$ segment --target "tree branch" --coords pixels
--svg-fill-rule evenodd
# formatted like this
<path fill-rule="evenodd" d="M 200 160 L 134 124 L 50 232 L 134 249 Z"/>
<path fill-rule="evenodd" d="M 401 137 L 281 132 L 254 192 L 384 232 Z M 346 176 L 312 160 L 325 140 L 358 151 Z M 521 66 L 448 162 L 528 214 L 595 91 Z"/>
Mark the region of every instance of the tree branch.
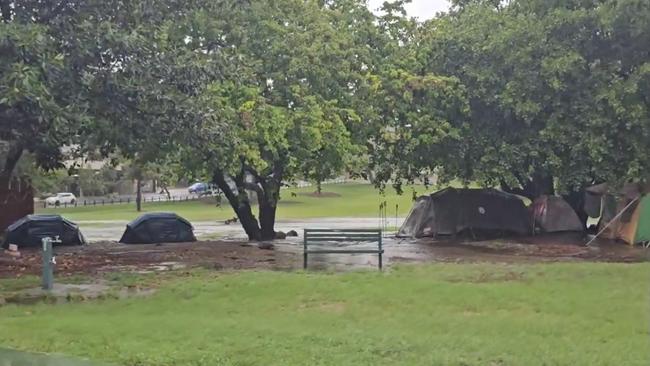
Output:
<path fill-rule="evenodd" d="M 221 170 L 217 170 L 213 173 L 213 177 L 212 179 L 215 184 L 224 192 L 224 194 L 231 204 L 235 207 L 239 205 L 239 199 L 230 188 L 225 179 L 225 174 Z"/>

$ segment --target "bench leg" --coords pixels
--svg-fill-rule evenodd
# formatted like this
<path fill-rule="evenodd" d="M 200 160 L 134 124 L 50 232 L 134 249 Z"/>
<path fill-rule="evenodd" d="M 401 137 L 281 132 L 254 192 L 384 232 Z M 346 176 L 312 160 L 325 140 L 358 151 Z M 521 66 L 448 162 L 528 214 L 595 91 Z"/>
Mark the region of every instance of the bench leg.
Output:
<path fill-rule="evenodd" d="M 308 253 L 306 252 L 304 252 L 303 265 L 303 269 L 305 269 L 306 270 L 308 266 Z"/>
<path fill-rule="evenodd" d="M 382 270 L 383 268 L 383 254 L 380 252 L 378 255 L 378 264 L 379 270 Z"/>

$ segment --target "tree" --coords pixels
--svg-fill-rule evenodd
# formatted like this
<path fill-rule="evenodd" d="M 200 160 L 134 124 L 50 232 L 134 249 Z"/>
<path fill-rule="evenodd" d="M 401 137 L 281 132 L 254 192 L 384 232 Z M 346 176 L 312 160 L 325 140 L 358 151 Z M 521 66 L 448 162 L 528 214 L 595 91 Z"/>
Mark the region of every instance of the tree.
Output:
<path fill-rule="evenodd" d="M 642 96 L 647 90 L 648 55 L 643 50 L 648 39 L 649 10 L 647 4 L 633 0 L 620 2 L 608 1 L 591 2 L 577 1 L 554 2 L 531 0 L 500 2 L 475 0 L 457 2 L 450 15 L 430 21 L 419 28 L 413 45 L 417 59 L 415 75 L 431 74 L 455 78 L 467 93 L 469 112 L 466 122 L 455 118 L 451 120 L 459 138 L 442 143 L 447 154 L 437 162 L 416 159 L 399 168 L 399 172 L 434 168 L 444 179 L 460 178 L 466 181 L 476 181 L 489 186 L 500 185 L 507 190 L 533 199 L 542 194 L 562 193 L 585 220 L 581 207 L 582 188 L 593 183 L 647 179 L 649 139 L 648 99 Z"/>
<path fill-rule="evenodd" d="M 88 41 L 93 40 L 104 61 L 85 76 L 84 83 L 88 105 L 94 117 L 88 124 L 83 148 L 87 152 L 99 151 L 105 156 L 112 153 L 117 153 L 130 161 L 129 175 L 137 182 L 136 207 L 140 212 L 142 197 L 142 180 L 160 178 L 164 190 L 170 183 L 170 171 L 166 169 L 187 143 L 192 144 L 188 131 L 198 132 L 205 124 L 212 128 L 220 128 L 215 110 L 208 110 L 202 102 L 202 94 L 214 80 L 221 80 L 221 74 L 226 72 L 225 61 L 221 54 L 215 55 L 213 47 L 220 47 L 196 37 L 195 30 L 205 19 L 207 9 L 219 9 L 221 2 L 191 2 L 184 4 L 171 0 L 153 3 L 145 2 L 126 3 L 119 1 L 106 1 L 95 5 L 83 22 L 86 26 L 84 36 Z"/>
<path fill-rule="evenodd" d="M 231 8 L 227 25 L 217 21 L 204 25 L 206 33 L 197 37 L 215 42 L 213 30 L 220 26 L 219 39 L 237 52 L 237 59 L 233 60 L 239 71 L 236 77 L 214 81 L 203 95 L 211 110 L 219 111 L 219 119 L 227 122 L 223 129 L 201 127 L 192 138 L 194 145 L 199 147 L 189 154 L 196 157 L 196 150 L 204 157 L 204 169 L 212 172 L 213 181 L 222 190 L 251 240 L 269 240 L 275 238 L 275 217 L 281 185 L 313 167 L 316 157 L 326 158 L 333 166 L 351 147 L 349 127 L 360 121 L 354 110 L 348 108 L 348 95 L 357 75 L 363 73 L 363 66 L 356 58 L 358 49 L 344 31 L 334 26 L 334 10 L 315 1 L 283 1 L 260 1 Z M 252 204 L 248 192 L 253 192 L 258 204 L 259 216 L 253 215 Z"/>
<path fill-rule="evenodd" d="M 24 151 L 33 152 L 37 164 L 42 168 L 49 169 L 60 167 L 62 158 L 60 147 L 73 142 L 79 125 L 85 116 L 84 105 L 80 100 L 79 81 L 87 60 L 80 56 L 75 37 L 76 27 L 74 4 L 67 1 L 54 2 L 20 1 L 10 1 L 2 0 L 0 4 L 0 97 L 0 140 L 4 146 L 0 164 L 0 185 L 8 183 Z"/>

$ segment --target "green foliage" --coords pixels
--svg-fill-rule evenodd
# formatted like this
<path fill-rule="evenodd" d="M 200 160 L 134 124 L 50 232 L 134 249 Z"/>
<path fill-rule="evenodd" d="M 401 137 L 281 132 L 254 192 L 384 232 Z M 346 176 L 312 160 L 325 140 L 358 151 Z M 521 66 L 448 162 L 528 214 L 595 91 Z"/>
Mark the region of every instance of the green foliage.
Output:
<path fill-rule="evenodd" d="M 78 83 L 81 71 L 85 65 L 82 59 L 77 59 L 77 50 L 74 46 L 75 23 L 65 3 L 57 6 L 50 2 L 17 1 L 5 6 L 3 1 L 0 26 L 0 140 L 10 148 L 2 157 L 1 179 L 8 179 L 12 174 L 24 150 L 33 152 L 38 165 L 46 169 L 58 168 L 62 158 L 59 148 L 62 144 L 73 142 L 77 126 L 84 118 L 84 104 L 79 102 L 79 92 Z"/>
<path fill-rule="evenodd" d="M 571 191 L 592 183 L 605 181 L 616 182 L 645 180 L 649 177 L 648 153 L 650 148 L 650 121 L 647 98 L 648 74 L 646 45 L 649 38 L 650 5 L 642 1 L 559 2 L 520 0 L 496 5 L 490 1 L 457 1 L 455 12 L 420 26 L 414 48 L 421 71 L 456 77 L 466 91 L 470 109 L 468 123 L 459 127 L 461 139 L 446 148 L 451 158 L 441 164 L 440 174 L 480 182 L 486 185 L 526 186 L 538 176 L 551 176 L 561 192 Z"/>
<path fill-rule="evenodd" d="M 386 2 L 381 16 L 372 15 L 362 0 L 158 1 L 133 2 L 92 0 L 81 2 L 17 1 L 1 7 L 0 42 L 0 133 L 3 179 L 12 173 L 23 150 L 33 151 L 37 166 L 56 169 L 62 161 L 60 146 L 78 143 L 83 154 L 121 154 L 143 169 L 168 183 L 180 176 L 211 178 L 221 186 L 238 216 L 247 217 L 252 232 L 259 226 L 250 209 L 249 194 L 253 191 L 260 203 L 260 220 L 270 238 L 281 185 L 304 177 L 318 182 L 346 171 L 368 177 L 381 187 L 390 182 L 399 190 L 402 183 L 438 175 L 442 183 L 456 179 L 520 191 L 531 197 L 544 193 L 575 192 L 592 183 L 647 180 L 650 169 L 650 122 L 649 110 L 650 64 L 646 48 L 650 40 L 650 5 L 644 0 L 556 1 L 530 0 L 454 0 L 451 12 L 420 25 L 405 16 L 404 1 Z"/>

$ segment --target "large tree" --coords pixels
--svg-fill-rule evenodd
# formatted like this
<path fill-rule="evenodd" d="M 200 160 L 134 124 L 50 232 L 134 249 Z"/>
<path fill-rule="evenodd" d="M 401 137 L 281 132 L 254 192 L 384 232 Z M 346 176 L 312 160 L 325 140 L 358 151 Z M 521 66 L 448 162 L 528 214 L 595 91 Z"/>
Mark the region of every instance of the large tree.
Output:
<path fill-rule="evenodd" d="M 212 110 L 219 111 L 219 120 L 227 122 L 223 129 L 201 127 L 193 139 L 197 147 L 188 151 L 193 156 L 202 155 L 204 169 L 210 172 L 214 182 L 221 188 L 251 240 L 269 240 L 275 238 L 274 224 L 281 186 L 314 167 L 317 159 L 329 159 L 328 163 L 334 165 L 352 150 L 350 127 L 360 122 L 348 99 L 360 74 L 364 73 L 364 64 L 357 59 L 359 44 L 355 43 L 343 27 L 337 27 L 337 10 L 330 4 L 321 4 L 317 1 L 304 1 L 285 0 L 252 2 L 231 8 L 226 22 L 213 20 L 201 26 L 204 34 L 196 35 L 208 41 L 222 41 L 238 54 L 234 62 L 240 71 L 238 75 L 212 82 L 202 99 Z M 256 199 L 260 215 L 254 215 L 252 198 Z"/>
<path fill-rule="evenodd" d="M 7 184 L 24 152 L 29 151 L 34 152 L 38 166 L 48 169 L 60 166 L 62 158 L 60 146 L 74 142 L 79 124 L 85 119 L 84 103 L 80 101 L 80 81 L 82 73 L 89 60 L 82 56 L 77 39 L 77 22 L 74 3 L 66 1 L 19 1 L 1 0 L 0 5 L 0 143 L 1 147 L 0 162 L 0 184 Z"/>
<path fill-rule="evenodd" d="M 485 185 L 500 185 L 505 189 L 531 198 L 556 192 L 563 193 L 579 214 L 586 218 L 581 209 L 581 190 L 587 185 L 604 181 L 619 181 L 647 179 L 650 124 L 648 117 L 648 55 L 646 47 L 648 42 L 650 11 L 646 1 L 560 1 L 522 0 L 507 2 L 477 1 L 457 1 L 451 13 L 422 25 L 413 44 L 417 58 L 414 73 L 421 76 L 430 73 L 456 78 L 466 90 L 469 106 L 469 118 L 450 121 L 461 138 L 444 145 L 447 158 L 433 165 L 429 161 L 413 160 L 399 171 L 435 168 L 441 176 L 479 182 Z"/>

